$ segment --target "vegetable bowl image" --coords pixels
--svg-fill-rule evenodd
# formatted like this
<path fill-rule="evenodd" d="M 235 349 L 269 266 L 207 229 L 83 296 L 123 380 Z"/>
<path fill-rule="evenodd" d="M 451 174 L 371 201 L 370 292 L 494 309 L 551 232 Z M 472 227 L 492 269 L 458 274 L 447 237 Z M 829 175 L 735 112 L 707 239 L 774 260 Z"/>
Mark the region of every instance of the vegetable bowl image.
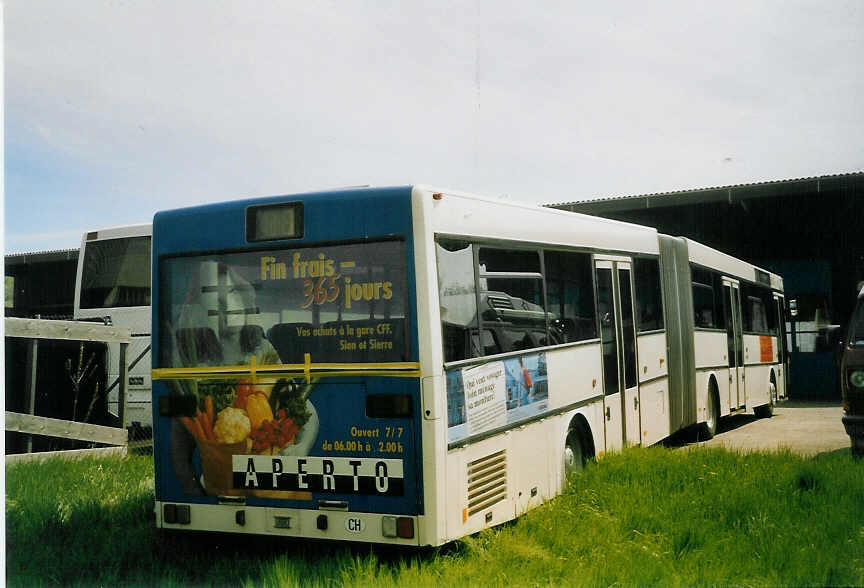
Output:
<path fill-rule="evenodd" d="M 317 412 L 307 397 L 315 383 L 282 379 L 275 380 L 261 378 L 254 385 L 249 379 L 232 382 L 220 380 L 199 381 L 192 388 L 198 402 L 198 409 L 194 417 L 179 417 L 180 422 L 194 439 L 200 458 L 200 483 L 205 493 L 212 495 L 251 495 L 282 498 L 311 499 L 311 494 L 304 492 L 264 491 L 233 489 L 232 457 L 237 455 L 307 455 L 317 440 L 319 424 Z"/>

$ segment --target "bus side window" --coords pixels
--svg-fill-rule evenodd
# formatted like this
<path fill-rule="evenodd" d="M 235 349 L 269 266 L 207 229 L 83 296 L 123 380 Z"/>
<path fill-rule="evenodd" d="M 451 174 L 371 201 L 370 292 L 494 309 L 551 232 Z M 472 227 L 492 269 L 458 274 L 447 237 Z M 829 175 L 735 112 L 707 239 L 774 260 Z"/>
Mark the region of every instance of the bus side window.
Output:
<path fill-rule="evenodd" d="M 591 339 L 597 336 L 591 262 L 590 254 L 585 253 L 550 251 L 546 250 L 544 254 L 548 307 L 555 330 L 551 333 L 549 344 L 561 343 Z M 562 339 L 556 341 L 556 336 Z"/>
<path fill-rule="evenodd" d="M 446 323 L 442 323 L 442 338 L 444 350 L 445 361 L 453 361 L 453 358 L 461 358 L 470 357 L 467 347 L 468 343 L 468 330 L 462 327 Z"/>
<path fill-rule="evenodd" d="M 774 319 L 771 312 L 771 293 L 769 289 L 758 285 L 744 284 L 742 290 L 743 330 L 749 332 L 767 334 L 771 334 L 774 329 Z"/>
<path fill-rule="evenodd" d="M 768 332 L 777 337 L 779 333 L 779 323 L 778 319 L 777 306 L 771 293 L 769 292 L 763 300 L 766 308 L 766 315 Z"/>
<path fill-rule="evenodd" d="M 714 292 L 712 273 L 706 270 L 700 269 L 693 267 L 691 268 L 692 282 L 692 290 L 694 317 L 694 323 L 696 327 L 709 328 L 717 328 L 719 323 L 717 319 L 717 305 L 714 300 L 720 295 Z"/>
<path fill-rule="evenodd" d="M 732 320 L 727 318 L 727 313 L 724 304 L 724 292 L 722 278 L 721 274 L 712 271 L 714 301 L 714 310 L 715 328 L 722 329 L 726 329 L 727 325 L 727 320 Z"/>
<path fill-rule="evenodd" d="M 439 301 L 445 362 L 457 361 L 481 355 L 478 351 L 472 352 L 472 347 L 478 350 L 483 348 L 476 342 L 477 318 L 477 310 L 474 271 L 473 246 L 469 243 L 457 240 L 441 239 L 436 244 L 436 259 L 439 293 Z"/>
<path fill-rule="evenodd" d="M 768 331 L 767 322 L 764 305 L 760 298 L 753 296 L 748 296 L 748 305 L 750 309 L 751 324 L 749 326 L 751 331 L 760 333 Z"/>
<path fill-rule="evenodd" d="M 478 257 L 479 262 L 481 317 L 484 329 L 488 324 L 499 337 L 500 352 L 520 351 L 540 347 L 539 343 L 532 338 L 532 332 L 541 331 L 545 338 L 547 318 L 543 293 L 543 284 L 539 252 L 532 250 L 515 250 L 480 247 Z"/>
<path fill-rule="evenodd" d="M 480 336 L 475 330 L 472 334 L 473 356 L 478 357 L 497 354 L 502 352 L 502 346 L 499 342 L 493 330 L 484 328 Z"/>
<path fill-rule="evenodd" d="M 636 258 L 633 260 L 635 293 L 635 300 L 637 327 L 639 333 L 650 331 L 664 329 L 664 320 L 659 265 L 658 259 Z"/>

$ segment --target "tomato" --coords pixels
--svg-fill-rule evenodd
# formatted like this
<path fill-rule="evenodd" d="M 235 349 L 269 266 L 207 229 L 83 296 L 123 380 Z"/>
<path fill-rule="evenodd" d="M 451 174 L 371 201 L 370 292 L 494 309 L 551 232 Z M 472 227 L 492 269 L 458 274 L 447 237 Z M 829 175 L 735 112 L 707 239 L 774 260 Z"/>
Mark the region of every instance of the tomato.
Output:
<path fill-rule="evenodd" d="M 255 392 L 254 385 L 250 382 L 246 380 L 241 380 L 237 383 L 236 390 L 237 396 L 233 404 L 233 408 L 238 408 L 246 410 L 247 406 L 247 402 L 250 395 Z"/>

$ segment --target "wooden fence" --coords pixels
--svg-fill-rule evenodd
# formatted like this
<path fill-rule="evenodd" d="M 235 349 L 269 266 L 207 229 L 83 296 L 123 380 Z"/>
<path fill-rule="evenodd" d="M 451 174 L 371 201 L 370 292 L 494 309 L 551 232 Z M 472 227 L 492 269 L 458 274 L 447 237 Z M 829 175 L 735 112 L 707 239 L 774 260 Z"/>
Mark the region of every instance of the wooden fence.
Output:
<path fill-rule="evenodd" d="M 125 452 L 128 445 L 128 433 L 122 426 L 118 428 L 39 416 L 35 415 L 37 369 L 39 341 L 46 339 L 112 343 L 120 343 L 119 366 L 119 422 L 123 424 L 125 415 L 128 377 L 127 350 L 131 339 L 131 329 L 84 322 L 34 319 L 4 318 L 5 337 L 25 338 L 29 340 L 27 351 L 25 393 L 27 400 L 27 413 L 5 411 L 5 430 L 28 435 L 28 453 L 6 456 L 7 463 L 30 459 L 42 459 L 53 456 L 79 457 L 84 455 Z M 32 435 L 40 435 L 109 445 L 114 447 L 94 449 L 53 452 L 32 453 Z"/>

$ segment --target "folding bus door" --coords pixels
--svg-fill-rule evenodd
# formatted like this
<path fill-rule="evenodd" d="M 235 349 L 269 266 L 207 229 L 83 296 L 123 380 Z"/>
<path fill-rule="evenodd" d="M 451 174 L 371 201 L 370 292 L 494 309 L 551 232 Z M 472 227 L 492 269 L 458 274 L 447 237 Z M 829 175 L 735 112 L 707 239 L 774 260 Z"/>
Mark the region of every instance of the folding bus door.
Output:
<path fill-rule="evenodd" d="M 746 404 L 743 356 L 742 316 L 741 312 L 739 283 L 735 280 L 723 277 L 723 299 L 726 322 L 728 350 L 729 382 L 729 409 L 733 411 Z"/>
<path fill-rule="evenodd" d="M 776 393 L 778 398 L 786 396 L 788 383 L 786 370 L 787 344 L 785 322 L 785 298 L 781 295 L 775 293 L 773 297 L 774 299 L 777 326 L 776 331 L 778 341 L 777 346 L 777 360 L 779 364 L 777 367 L 777 375 L 778 377 Z"/>
<path fill-rule="evenodd" d="M 628 258 L 605 258 L 595 257 L 595 265 L 602 351 L 604 390 L 605 444 L 606 451 L 613 451 L 621 448 L 625 443 L 638 444 L 641 440 L 641 429 L 636 356 L 636 337 L 634 320 L 631 265 Z"/>

